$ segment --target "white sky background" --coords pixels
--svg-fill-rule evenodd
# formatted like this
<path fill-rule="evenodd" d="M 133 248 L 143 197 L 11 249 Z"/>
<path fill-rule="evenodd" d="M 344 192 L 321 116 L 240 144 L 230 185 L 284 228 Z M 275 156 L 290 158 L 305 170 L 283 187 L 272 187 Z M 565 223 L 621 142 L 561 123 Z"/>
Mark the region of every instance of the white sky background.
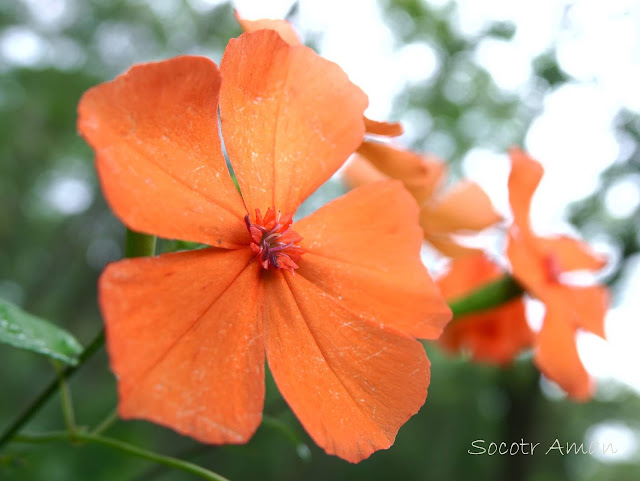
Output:
<path fill-rule="evenodd" d="M 534 120 L 526 137 L 525 148 L 545 166 L 546 172 L 532 206 L 533 224 L 539 233 L 575 232 L 565 220 L 567 204 L 591 194 L 599 185 L 598 174 L 616 161 L 625 147 L 613 136 L 612 119 L 621 107 L 640 112 L 640 3 L 636 0 L 538 0 L 458 0 L 457 28 L 468 35 L 482 31 L 492 21 L 511 21 L 517 26 L 513 40 L 486 39 L 476 47 L 475 60 L 487 69 L 500 88 L 517 92 L 526 91 L 531 73 L 531 60 L 555 45 L 561 69 L 575 79 L 545 96 L 543 113 Z M 437 54 L 425 44 L 408 45 L 397 51 L 393 48 L 393 34 L 385 24 L 376 2 L 371 0 L 301 0 L 296 25 L 303 38 L 320 32 L 319 53 L 338 63 L 370 97 L 369 116 L 378 119 L 388 119 L 394 97 L 406 83 L 432 76 L 440 64 Z M 588 334 L 578 336 L 580 352 L 589 371 L 600 378 L 616 378 L 640 391 L 640 351 L 636 348 L 640 334 L 640 297 L 640 258 L 627 266 L 625 287 L 607 320 L 608 343 Z M 490 193 L 498 209 L 508 215 L 506 182 L 510 164 L 505 153 L 474 148 L 462 163 L 465 174 L 478 182 Z M 640 181 L 626 178 L 607 192 L 605 205 L 613 216 L 623 217 L 640 203 Z M 283 18 L 291 5 L 291 1 L 236 0 L 235 5 L 245 18 Z M 603 240 L 594 247 L 616 258 L 615 246 Z M 431 0 L 432 6 L 445 5 L 449 0 Z M 421 128 L 408 122 L 407 132 Z"/>

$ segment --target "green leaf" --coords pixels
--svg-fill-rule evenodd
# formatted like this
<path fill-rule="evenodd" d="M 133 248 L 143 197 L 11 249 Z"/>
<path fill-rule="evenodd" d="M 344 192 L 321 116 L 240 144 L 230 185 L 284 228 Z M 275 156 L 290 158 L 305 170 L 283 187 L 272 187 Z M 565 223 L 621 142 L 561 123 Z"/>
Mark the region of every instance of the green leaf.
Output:
<path fill-rule="evenodd" d="M 16 306 L 0 298 L 0 342 L 8 344 L 23 349 L 39 353 L 72 365 L 77 364 L 77 357 L 82 351 L 82 347 L 71 334 L 49 322 L 25 312 Z"/>

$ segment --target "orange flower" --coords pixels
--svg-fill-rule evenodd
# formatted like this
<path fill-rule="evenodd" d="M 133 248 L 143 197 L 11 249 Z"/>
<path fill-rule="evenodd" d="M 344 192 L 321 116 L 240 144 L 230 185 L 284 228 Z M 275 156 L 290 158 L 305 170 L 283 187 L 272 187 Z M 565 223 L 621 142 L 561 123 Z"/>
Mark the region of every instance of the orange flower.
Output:
<path fill-rule="evenodd" d="M 522 351 L 533 345 L 533 333 L 527 324 L 523 299 L 519 297 L 506 303 L 499 307 L 474 314 L 461 316 L 448 325 L 438 342 L 449 352 L 468 351 L 474 361 L 498 364 L 508 364 Z M 464 297 L 482 286 L 498 279 L 504 275 L 501 269 L 481 254 L 455 259 L 446 275 L 438 280 L 438 285 L 446 300 L 451 301 Z"/>
<path fill-rule="evenodd" d="M 456 257 L 472 254 L 478 254 L 481 250 L 461 245 L 455 240 L 455 236 L 478 232 L 498 222 L 501 218 L 494 209 L 487 195 L 476 183 L 469 181 L 460 182 L 447 192 L 443 192 L 442 185 L 447 172 L 445 163 L 429 155 L 421 155 L 383 143 L 365 141 L 358 149 L 358 155 L 354 156 L 344 169 L 344 178 L 349 186 L 354 187 L 390 178 L 401 180 L 420 205 L 420 223 L 423 229 L 425 239 L 438 250 L 447 256 Z"/>
<path fill-rule="evenodd" d="M 242 18 L 236 9 L 234 13 L 236 19 L 244 32 L 255 32 L 264 29 L 274 30 L 280 35 L 283 40 L 291 45 L 302 45 L 300 38 L 294 27 L 288 21 L 281 19 L 267 19 L 249 20 Z M 403 126 L 398 122 L 385 122 L 372 120 L 364 116 L 365 130 L 367 134 L 389 137 L 395 137 L 403 134 Z"/>
<path fill-rule="evenodd" d="M 437 338 L 451 314 L 419 259 L 421 234 L 417 225 L 418 207 L 399 182 L 376 184 L 353 191 L 294 224 L 291 217 L 304 199 L 333 174 L 364 138 L 362 115 L 368 99 L 336 65 L 321 58 L 306 47 L 286 44 L 275 32 L 265 30 L 230 40 L 220 67 L 203 57 L 182 57 L 133 67 L 129 72 L 84 94 L 79 107 L 79 130 L 95 150 L 97 168 L 104 194 L 117 216 L 133 230 L 208 244 L 210 248 L 149 258 L 127 259 L 107 266 L 99 281 L 99 302 L 105 322 L 111 366 L 118 379 L 119 413 L 124 418 L 146 418 L 208 443 L 246 443 L 260 424 L 264 395 L 264 353 L 280 391 L 312 438 L 327 451 L 354 463 L 392 444 L 399 427 L 423 405 L 429 381 L 429 362 L 417 338 Z M 222 136 L 243 196 L 238 195 L 227 169 L 218 132 L 218 106 Z"/>
<path fill-rule="evenodd" d="M 574 399 L 586 399 L 591 396 L 593 388 L 592 383 L 578 356 L 575 340 L 576 329 L 584 329 L 604 338 L 604 318 L 609 300 L 608 290 L 600 285 L 584 287 L 568 285 L 562 282 L 562 273 L 578 270 L 596 270 L 603 267 L 606 261 L 589 250 L 588 246 L 577 240 L 565 236 L 551 237 L 537 237 L 530 227 L 529 212 L 531 199 L 543 175 L 543 167 L 521 150 L 511 149 L 512 170 L 509 179 L 509 198 L 515 220 L 509 231 L 509 241 L 507 253 L 511 263 L 514 277 L 532 294 L 546 304 L 546 312 L 541 331 L 536 335 L 534 360 L 541 371 L 550 379 L 556 382 Z"/>

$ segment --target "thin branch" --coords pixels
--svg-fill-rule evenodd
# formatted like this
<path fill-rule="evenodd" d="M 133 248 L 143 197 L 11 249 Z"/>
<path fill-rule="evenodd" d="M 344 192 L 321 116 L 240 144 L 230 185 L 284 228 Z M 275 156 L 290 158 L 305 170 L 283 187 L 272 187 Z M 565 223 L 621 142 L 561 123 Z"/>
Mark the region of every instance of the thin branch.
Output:
<path fill-rule="evenodd" d="M 53 362 L 53 364 L 58 376 L 58 380 L 61 403 L 65 425 L 69 434 L 72 434 L 76 429 L 75 417 L 71 393 L 61 365 L 57 362 Z"/>
<path fill-rule="evenodd" d="M 45 389 L 25 410 L 4 432 L 0 438 L 0 448 L 6 443 L 31 419 L 56 391 L 58 387 L 58 379 L 56 378 L 50 382 L 50 383 Z M 62 371 L 62 375 L 68 380 L 77 370 L 81 366 L 104 344 L 104 332 L 102 329 L 80 355 L 76 366 L 69 366 Z"/>
<path fill-rule="evenodd" d="M 102 445 L 136 457 L 142 458 L 147 460 L 193 474 L 209 481 L 229 481 L 228 479 L 216 473 L 195 464 L 172 457 L 159 454 L 116 439 L 98 435 L 81 432 L 74 432 L 72 440 L 68 432 L 50 432 L 49 433 L 22 435 L 15 436 L 14 440 L 18 442 L 34 444 L 45 443 L 59 441 L 82 441 Z"/>
<path fill-rule="evenodd" d="M 108 415 L 108 416 L 101 421 L 91 432 L 91 434 L 98 435 L 103 433 L 112 426 L 111 425 L 119 419 L 118 416 L 117 408 L 114 408 Z"/>

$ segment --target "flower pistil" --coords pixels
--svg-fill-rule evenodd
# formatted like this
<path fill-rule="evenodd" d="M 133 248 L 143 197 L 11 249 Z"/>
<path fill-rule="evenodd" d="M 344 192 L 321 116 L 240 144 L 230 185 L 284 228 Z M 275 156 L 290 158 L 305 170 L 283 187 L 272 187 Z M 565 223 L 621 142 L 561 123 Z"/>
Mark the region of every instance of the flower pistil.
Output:
<path fill-rule="evenodd" d="M 252 222 L 248 213 L 244 219 L 252 239 L 250 247 L 256 255 L 253 259 L 258 259 L 264 269 L 285 269 L 291 272 L 298 268 L 297 262 L 304 252 L 298 243 L 303 239 L 295 231 L 291 230 L 292 215 L 282 215 L 280 211 L 276 212 L 271 206 L 263 218 L 260 209 L 256 209 L 256 221 Z"/>

